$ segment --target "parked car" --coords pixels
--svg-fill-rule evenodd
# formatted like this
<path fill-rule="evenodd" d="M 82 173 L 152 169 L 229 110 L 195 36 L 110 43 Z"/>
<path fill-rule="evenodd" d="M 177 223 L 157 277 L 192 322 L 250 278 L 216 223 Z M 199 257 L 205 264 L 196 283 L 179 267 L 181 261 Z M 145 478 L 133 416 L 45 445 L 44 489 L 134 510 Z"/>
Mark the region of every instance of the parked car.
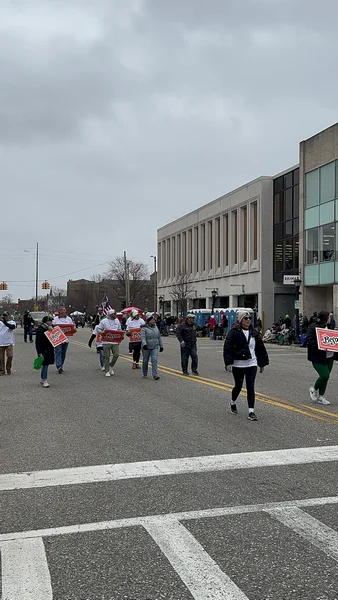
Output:
<path fill-rule="evenodd" d="M 39 312 L 32 312 L 30 313 L 34 321 L 34 323 L 32 327 L 32 332 L 33 334 L 37 332 L 36 331 L 37 328 L 42 322 L 43 317 L 50 315 L 48 314 L 50 313 L 41 311 Z"/>

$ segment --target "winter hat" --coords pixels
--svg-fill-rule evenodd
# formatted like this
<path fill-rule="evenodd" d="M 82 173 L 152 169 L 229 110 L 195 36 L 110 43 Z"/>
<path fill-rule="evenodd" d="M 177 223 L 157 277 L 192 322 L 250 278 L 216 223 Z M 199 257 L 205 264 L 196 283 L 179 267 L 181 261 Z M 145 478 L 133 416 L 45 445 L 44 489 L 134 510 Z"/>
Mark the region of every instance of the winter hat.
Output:
<path fill-rule="evenodd" d="M 135 309 L 131 311 L 131 317 L 133 318 L 139 315 L 139 312 Z"/>
<path fill-rule="evenodd" d="M 148 312 L 146 314 L 146 320 L 150 319 L 148 318 L 152 318 L 154 317 L 154 313 Z"/>
<path fill-rule="evenodd" d="M 116 315 L 116 311 L 114 309 L 110 309 L 109 311 L 108 309 L 107 316 L 110 317 L 112 317 L 110 316 Z"/>
<path fill-rule="evenodd" d="M 238 321 L 240 324 L 245 317 L 250 317 L 250 313 L 247 311 L 243 310 L 239 310 L 237 314 Z"/>
<path fill-rule="evenodd" d="M 148 316 L 146 318 L 146 322 L 148 325 L 150 321 L 154 319 L 154 315 L 150 313 L 147 313 Z"/>
<path fill-rule="evenodd" d="M 192 313 L 188 313 L 186 318 L 195 318 L 195 315 Z"/>
<path fill-rule="evenodd" d="M 47 323 L 48 321 L 52 321 L 53 319 L 53 317 L 49 315 L 47 317 L 47 315 L 43 317 L 42 322 L 43 323 Z"/>

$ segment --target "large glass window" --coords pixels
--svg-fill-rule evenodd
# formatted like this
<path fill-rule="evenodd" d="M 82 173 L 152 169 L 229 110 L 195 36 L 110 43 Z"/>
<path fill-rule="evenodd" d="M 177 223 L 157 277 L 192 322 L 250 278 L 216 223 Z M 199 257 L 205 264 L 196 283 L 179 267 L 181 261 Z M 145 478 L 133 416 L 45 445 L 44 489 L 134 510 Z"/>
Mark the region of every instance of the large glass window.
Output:
<path fill-rule="evenodd" d="M 305 251 L 306 257 L 305 255 L 306 264 L 317 264 L 318 262 L 319 247 L 318 242 L 318 227 L 312 229 L 306 230 L 306 246 Z"/>
<path fill-rule="evenodd" d="M 278 193 L 274 195 L 274 223 L 279 223 L 282 219 L 283 221 L 282 214 L 282 193 Z"/>
<path fill-rule="evenodd" d="M 293 217 L 296 218 L 299 216 L 299 185 L 295 185 L 293 189 Z"/>
<path fill-rule="evenodd" d="M 293 175 L 292 171 L 284 175 L 284 189 L 291 187 L 293 183 Z"/>
<path fill-rule="evenodd" d="M 280 242 L 276 242 L 274 245 L 274 271 L 277 272 L 282 272 L 283 270 L 283 246 L 281 240 Z"/>
<path fill-rule="evenodd" d="M 335 223 L 329 223 L 331 224 L 324 225 L 319 228 L 320 234 L 320 250 L 319 257 L 320 262 L 328 262 L 334 260 L 335 250 Z"/>
<path fill-rule="evenodd" d="M 292 188 L 290 188 L 284 191 L 284 220 L 287 220 L 292 219 L 293 213 L 293 192 Z"/>
<path fill-rule="evenodd" d="M 320 168 L 320 203 L 324 203 L 333 200 L 335 196 L 335 164 L 336 163 L 332 162 L 327 164 Z"/>
<path fill-rule="evenodd" d="M 305 174 L 305 207 L 310 208 L 315 206 L 319 204 L 319 170 L 317 169 Z"/>
<path fill-rule="evenodd" d="M 298 256 L 299 240 L 298 236 L 299 232 L 299 170 L 298 168 L 275 179 L 273 184 L 274 202 L 273 210 L 274 224 L 274 279 L 281 283 L 283 279 L 283 273 L 297 273 L 299 268 L 299 260 Z M 318 192 L 317 209 L 311 209 L 319 211 L 319 189 Z M 318 226 L 318 218 L 314 223 Z"/>

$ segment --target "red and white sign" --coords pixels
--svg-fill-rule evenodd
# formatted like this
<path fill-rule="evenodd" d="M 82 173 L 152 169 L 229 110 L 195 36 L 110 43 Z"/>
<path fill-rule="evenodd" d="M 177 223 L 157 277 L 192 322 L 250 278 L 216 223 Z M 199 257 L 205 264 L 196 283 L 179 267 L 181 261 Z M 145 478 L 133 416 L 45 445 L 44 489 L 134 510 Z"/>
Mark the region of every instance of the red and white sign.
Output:
<path fill-rule="evenodd" d="M 69 337 L 73 336 L 76 331 L 75 325 L 72 323 L 61 323 L 63 324 L 58 324 L 58 326 L 63 332 L 67 337 Z"/>
<path fill-rule="evenodd" d="M 316 331 L 318 347 L 321 350 L 327 351 L 338 352 L 338 331 L 320 328 L 316 328 Z"/>
<path fill-rule="evenodd" d="M 299 275 L 284 275 L 283 278 L 283 284 L 286 285 L 294 285 L 294 283 L 296 279 L 299 279 Z"/>
<path fill-rule="evenodd" d="M 124 332 L 120 330 L 104 330 L 102 333 L 102 342 L 109 343 L 113 343 L 117 344 L 121 343 L 124 338 Z"/>
<path fill-rule="evenodd" d="M 59 326 L 55 326 L 51 331 L 46 331 L 45 334 L 54 348 L 66 342 L 67 342 L 67 337 Z"/>
<path fill-rule="evenodd" d="M 141 342 L 141 328 L 132 328 L 128 331 L 130 331 L 130 342 L 133 343 Z"/>

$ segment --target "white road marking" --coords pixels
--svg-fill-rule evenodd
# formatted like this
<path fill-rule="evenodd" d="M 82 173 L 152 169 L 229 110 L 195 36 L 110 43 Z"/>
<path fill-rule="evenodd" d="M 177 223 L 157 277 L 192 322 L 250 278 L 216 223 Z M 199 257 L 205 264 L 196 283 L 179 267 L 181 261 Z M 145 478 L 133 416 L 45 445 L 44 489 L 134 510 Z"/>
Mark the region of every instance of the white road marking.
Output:
<path fill-rule="evenodd" d="M 3 600 L 52 600 L 53 596 L 51 582 L 43 540 L 39 538 L 33 539 L 22 539 L 14 541 L 5 542 L 1 547 L 2 577 L 2 596 Z"/>
<path fill-rule="evenodd" d="M 153 515 L 142 517 L 127 518 L 109 521 L 97 522 L 64 526 L 46 529 L 4 533 L 0 534 L 0 548 L 3 543 L 8 541 L 32 538 L 41 538 L 85 533 L 99 531 L 140 526 L 144 526 L 148 523 L 163 518 L 164 520 L 169 518 L 181 521 L 194 520 L 235 515 L 254 513 L 265 511 L 269 512 L 275 509 L 304 508 L 304 507 L 323 506 L 329 504 L 338 504 L 338 496 L 333 496 L 289 501 L 250 505 L 229 506 L 210 509 L 204 509 L 196 511 L 190 511 L 175 513 L 164 515 Z"/>
<path fill-rule="evenodd" d="M 180 523 L 176 520 L 168 520 L 161 519 L 149 522 L 144 526 L 159 547 L 190 592 L 194 600 L 248 600 L 248 598 L 237 586 L 220 568 L 191 533 Z"/>
<path fill-rule="evenodd" d="M 0 474 L 0 491 L 33 488 L 49 487 L 65 485 L 84 484 L 169 475 L 174 475 L 261 467 L 284 466 L 290 465 L 338 461 L 338 446 L 319 446 L 314 447 L 276 450 L 271 451 L 251 452 L 217 455 L 180 458 L 118 464 L 98 465 L 31 472 Z"/>
<path fill-rule="evenodd" d="M 319 549 L 331 558 L 338 561 L 338 532 L 297 507 L 283 508 L 282 510 L 279 508 L 263 510 L 298 534 L 307 541 Z"/>

